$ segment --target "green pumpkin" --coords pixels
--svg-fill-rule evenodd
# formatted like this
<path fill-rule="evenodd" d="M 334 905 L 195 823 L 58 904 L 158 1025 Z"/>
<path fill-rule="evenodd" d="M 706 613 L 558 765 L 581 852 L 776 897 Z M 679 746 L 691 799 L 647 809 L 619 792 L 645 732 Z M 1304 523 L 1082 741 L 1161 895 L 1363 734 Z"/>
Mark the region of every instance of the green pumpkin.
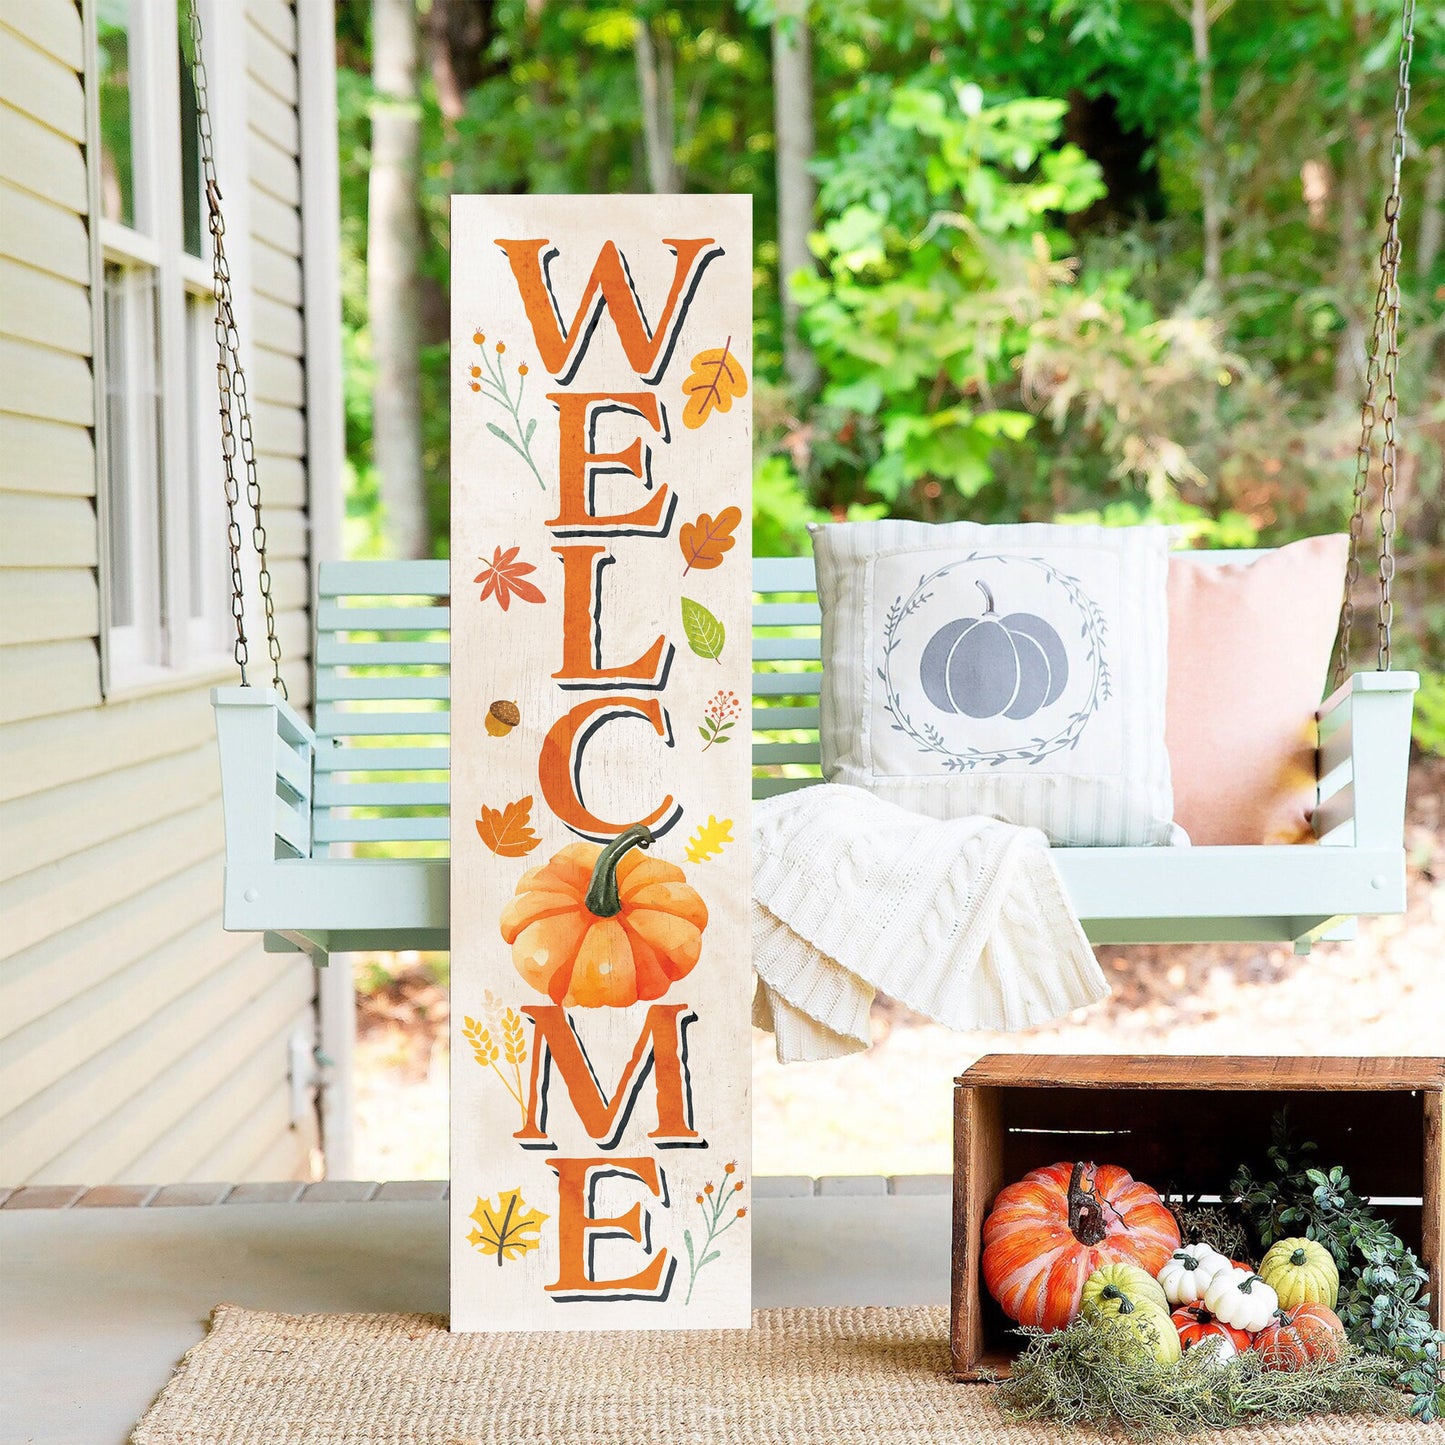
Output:
<path fill-rule="evenodd" d="M 1101 1291 L 1101 1304 L 1086 1319 L 1092 1328 L 1104 1331 L 1122 1356 L 1146 1353 L 1162 1368 L 1176 1363 L 1182 1358 L 1182 1344 L 1174 1322 L 1165 1311 L 1151 1303 L 1136 1303 L 1112 1284 Z"/>
<path fill-rule="evenodd" d="M 1331 1254 L 1318 1242 L 1300 1236 L 1278 1240 L 1265 1255 L 1257 1273 L 1277 1293 L 1281 1307 L 1288 1310 L 1303 1304 L 1317 1304 L 1333 1310 L 1337 1302 L 1339 1289 L 1338 1269 Z"/>
<path fill-rule="evenodd" d="M 1117 1315 L 1120 1311 L 1120 1299 L 1125 1298 L 1136 1305 L 1155 1307 L 1167 1316 L 1170 1307 L 1164 1290 L 1156 1279 L 1139 1266 L 1127 1263 L 1114 1263 L 1101 1267 L 1088 1277 L 1082 1289 L 1081 1311 L 1086 1317 L 1096 1314 Z"/>

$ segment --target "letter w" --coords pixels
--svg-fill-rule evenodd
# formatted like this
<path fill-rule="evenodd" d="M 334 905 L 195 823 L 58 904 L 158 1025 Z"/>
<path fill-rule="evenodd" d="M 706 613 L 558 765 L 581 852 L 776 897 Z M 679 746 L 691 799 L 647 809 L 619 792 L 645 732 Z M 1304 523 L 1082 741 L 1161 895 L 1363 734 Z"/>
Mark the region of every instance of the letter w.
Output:
<path fill-rule="evenodd" d="M 497 239 L 509 261 L 544 368 L 562 384 L 569 384 L 580 365 L 604 309 L 608 310 L 629 364 L 644 384 L 655 385 L 666 371 L 679 330 L 707 265 L 724 251 L 710 238 L 687 240 L 662 238 L 675 257 L 672 285 L 655 331 L 647 324 L 626 259 L 613 241 L 606 242 L 597 258 L 570 327 L 564 330 L 561 311 L 550 277 L 550 264 L 559 251 L 545 239 Z"/>
<path fill-rule="evenodd" d="M 589 1135 L 604 1151 L 617 1148 L 649 1073 L 655 1076 L 658 1126 L 646 1136 L 657 1148 L 707 1147 L 694 1128 L 690 1079 L 687 1066 L 687 1029 L 698 1017 L 683 1004 L 650 1006 L 630 1059 L 614 1092 L 608 1097 L 599 1082 L 570 1017 L 560 1006 L 525 1006 L 522 1011 L 534 1024 L 530 1092 L 525 1123 L 513 1136 L 525 1148 L 550 1150 L 557 1147 L 547 1135 L 550 1086 L 554 1069 L 564 1083 L 574 1112 Z"/>

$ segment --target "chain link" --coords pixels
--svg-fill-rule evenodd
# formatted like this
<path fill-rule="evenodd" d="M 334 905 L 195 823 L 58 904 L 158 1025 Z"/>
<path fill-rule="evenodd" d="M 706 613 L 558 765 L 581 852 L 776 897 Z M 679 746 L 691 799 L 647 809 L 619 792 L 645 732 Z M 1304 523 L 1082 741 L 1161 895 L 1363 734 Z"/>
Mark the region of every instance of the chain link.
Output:
<path fill-rule="evenodd" d="M 280 672 L 281 651 L 275 628 L 275 614 L 267 556 L 267 537 L 262 514 L 262 496 L 257 473 L 246 376 L 241 361 L 229 266 L 224 243 L 225 229 L 215 163 L 202 44 L 202 29 L 196 0 L 187 0 L 187 14 L 192 44 L 191 68 L 195 90 L 200 159 L 205 188 L 213 261 L 213 293 L 216 309 L 217 377 L 232 592 L 231 609 L 236 631 L 234 654 L 243 686 L 248 686 L 249 647 L 245 627 L 241 556 L 242 530 L 238 515 L 241 505 L 241 489 L 236 468 L 238 451 L 245 480 L 246 503 L 252 515 L 251 538 L 259 562 L 258 586 L 264 609 L 267 648 L 272 667 L 272 686 L 285 698 L 288 693 Z"/>
<path fill-rule="evenodd" d="M 1334 685 L 1339 687 L 1348 675 L 1354 619 L 1354 591 L 1360 576 L 1360 557 L 1376 424 L 1381 430 L 1381 505 L 1379 523 L 1379 607 L 1377 627 L 1377 670 L 1388 671 L 1391 665 L 1395 561 L 1398 393 L 1398 354 L 1401 175 L 1406 144 L 1406 120 L 1410 97 L 1409 73 L 1413 51 L 1415 0 L 1403 0 L 1391 158 L 1391 182 L 1384 209 L 1386 232 L 1380 251 L 1380 278 L 1376 296 L 1374 322 L 1365 375 L 1365 395 L 1361 412 L 1361 438 L 1357 453 L 1346 582 L 1341 611 Z M 1381 380 L 1385 384 L 1383 401 L 1376 405 Z"/>

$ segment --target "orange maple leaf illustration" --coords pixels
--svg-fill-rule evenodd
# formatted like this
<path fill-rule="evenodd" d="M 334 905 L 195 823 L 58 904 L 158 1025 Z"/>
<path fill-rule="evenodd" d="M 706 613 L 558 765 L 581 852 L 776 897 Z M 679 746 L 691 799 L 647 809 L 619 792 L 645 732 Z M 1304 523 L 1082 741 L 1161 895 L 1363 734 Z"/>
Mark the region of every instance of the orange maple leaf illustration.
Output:
<path fill-rule="evenodd" d="M 742 521 L 742 513 L 738 507 L 726 507 L 715 518 L 704 512 L 695 522 L 682 525 L 679 532 L 679 545 L 686 562 L 684 575 L 694 567 L 705 570 L 720 567 L 726 552 L 734 546 L 735 538 L 731 535 Z"/>
<path fill-rule="evenodd" d="M 498 810 L 483 804 L 480 816 L 476 821 L 477 832 L 488 848 L 501 857 L 522 857 L 538 846 L 540 839 L 530 828 L 530 811 L 533 801 L 533 797 L 529 795 Z"/>
<path fill-rule="evenodd" d="M 688 398 L 683 413 L 684 425 L 690 429 L 700 428 L 715 409 L 725 413 L 731 409 L 733 399 L 745 395 L 748 388 L 747 375 L 738 359 L 730 354 L 731 337 L 729 335 L 723 348 L 702 351 L 692 358 L 692 370 L 683 384 L 683 390 Z"/>
<path fill-rule="evenodd" d="M 508 610 L 512 596 L 529 603 L 543 603 L 547 599 L 536 585 L 524 579 L 525 575 L 536 571 L 535 566 L 516 560 L 520 547 L 513 547 L 505 551 L 497 546 L 490 564 L 484 561 L 483 569 L 473 580 L 483 584 L 479 600 L 495 597 L 504 612 Z"/>

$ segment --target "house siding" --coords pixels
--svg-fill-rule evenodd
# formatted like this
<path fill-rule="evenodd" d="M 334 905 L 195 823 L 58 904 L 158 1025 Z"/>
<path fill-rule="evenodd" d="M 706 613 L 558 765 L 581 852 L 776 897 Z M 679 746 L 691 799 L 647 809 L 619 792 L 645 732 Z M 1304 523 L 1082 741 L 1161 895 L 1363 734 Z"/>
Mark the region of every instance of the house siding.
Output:
<path fill-rule="evenodd" d="M 307 1177 L 319 1139 L 314 1101 L 290 1088 L 291 1039 L 316 1040 L 316 976 L 298 955 L 267 955 L 256 936 L 225 933 L 219 924 L 224 835 L 209 688 L 209 678 L 122 698 L 102 699 L 91 310 L 97 291 L 87 219 L 85 37 L 77 0 L 0 0 L 0 1185 Z M 250 335 L 243 338 L 253 400 L 258 470 L 267 501 L 273 588 L 292 701 L 308 703 L 311 571 L 302 286 L 296 16 L 285 0 L 246 0 L 247 235 L 237 274 L 249 279 Z"/>

